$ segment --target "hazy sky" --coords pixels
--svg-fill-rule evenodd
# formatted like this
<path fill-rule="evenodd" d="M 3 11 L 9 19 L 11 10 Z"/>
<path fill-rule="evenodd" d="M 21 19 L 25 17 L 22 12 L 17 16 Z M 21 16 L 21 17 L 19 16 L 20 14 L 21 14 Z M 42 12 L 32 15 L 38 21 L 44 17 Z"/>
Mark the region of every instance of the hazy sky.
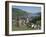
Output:
<path fill-rule="evenodd" d="M 11 7 L 21 9 L 30 13 L 30 12 L 34 13 L 41 12 L 41 7 L 37 7 L 31 6 L 13 6 Z"/>

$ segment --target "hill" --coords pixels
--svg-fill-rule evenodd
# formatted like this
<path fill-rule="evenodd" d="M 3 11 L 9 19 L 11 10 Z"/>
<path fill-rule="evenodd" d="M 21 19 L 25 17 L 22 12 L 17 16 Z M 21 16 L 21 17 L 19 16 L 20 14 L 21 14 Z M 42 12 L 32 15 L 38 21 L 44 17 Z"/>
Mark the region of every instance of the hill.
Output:
<path fill-rule="evenodd" d="M 21 16 L 27 14 L 27 12 L 17 8 L 12 8 L 12 15 L 13 17 L 17 16 Z"/>

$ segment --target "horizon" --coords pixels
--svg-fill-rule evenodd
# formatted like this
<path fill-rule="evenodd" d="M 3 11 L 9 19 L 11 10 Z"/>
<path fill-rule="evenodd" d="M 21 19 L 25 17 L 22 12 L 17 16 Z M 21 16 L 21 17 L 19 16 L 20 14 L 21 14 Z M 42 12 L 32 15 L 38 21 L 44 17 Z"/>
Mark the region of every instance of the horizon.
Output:
<path fill-rule="evenodd" d="M 41 7 L 37 7 L 31 6 L 12 6 L 12 8 L 17 8 L 25 11 L 29 13 L 32 13 L 30 12 L 34 13 L 41 12 Z"/>

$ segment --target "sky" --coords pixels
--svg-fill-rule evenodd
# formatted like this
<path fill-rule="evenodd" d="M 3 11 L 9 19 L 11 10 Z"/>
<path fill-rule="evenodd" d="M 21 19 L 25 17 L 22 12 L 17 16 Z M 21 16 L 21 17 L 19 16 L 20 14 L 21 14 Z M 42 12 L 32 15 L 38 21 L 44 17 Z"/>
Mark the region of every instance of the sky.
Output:
<path fill-rule="evenodd" d="M 31 6 L 12 6 L 13 8 L 17 8 L 28 12 L 29 13 L 34 13 L 41 12 L 41 7 L 37 7 Z"/>

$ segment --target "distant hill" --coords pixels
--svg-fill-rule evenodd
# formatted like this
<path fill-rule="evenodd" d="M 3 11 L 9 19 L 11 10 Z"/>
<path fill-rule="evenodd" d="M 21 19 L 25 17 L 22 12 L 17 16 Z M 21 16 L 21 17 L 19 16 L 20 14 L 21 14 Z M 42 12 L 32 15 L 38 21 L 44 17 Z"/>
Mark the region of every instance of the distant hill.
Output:
<path fill-rule="evenodd" d="M 21 16 L 25 14 L 27 14 L 27 12 L 17 8 L 12 8 L 12 13 L 13 17 L 16 16 Z"/>
<path fill-rule="evenodd" d="M 37 16 L 41 15 L 41 12 L 33 13 L 29 13 L 23 10 L 16 8 L 12 8 L 12 17 L 15 18 L 17 16 L 25 16 L 25 19 L 28 15 L 30 19 L 31 16 L 35 17 L 33 16 Z"/>

